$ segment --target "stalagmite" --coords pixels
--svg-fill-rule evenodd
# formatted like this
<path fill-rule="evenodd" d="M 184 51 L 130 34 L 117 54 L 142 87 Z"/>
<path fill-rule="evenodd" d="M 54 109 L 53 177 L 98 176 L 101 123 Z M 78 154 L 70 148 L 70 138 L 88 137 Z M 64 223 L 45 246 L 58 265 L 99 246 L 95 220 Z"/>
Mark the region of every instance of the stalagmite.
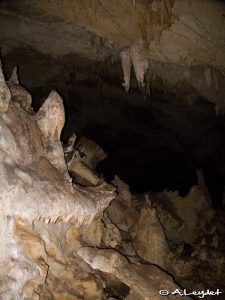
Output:
<path fill-rule="evenodd" d="M 10 80 L 8 81 L 8 85 L 10 89 L 12 95 L 12 99 L 13 101 L 18 103 L 21 107 L 29 113 L 33 113 L 32 106 L 31 108 L 32 100 L 30 93 L 27 90 L 27 89 L 20 85 L 19 79 L 18 76 L 18 72 L 17 67 L 14 67 L 12 73 Z"/>
<path fill-rule="evenodd" d="M 8 108 L 9 102 L 11 98 L 11 94 L 7 84 L 6 84 L 3 73 L 2 69 L 2 65 L 0 60 L 0 113 L 1 113 L 5 112 Z"/>
<path fill-rule="evenodd" d="M 205 193 L 206 201 L 208 201 L 208 202 L 211 206 L 211 203 L 212 205 L 210 196 L 205 180 L 205 178 L 203 169 L 198 169 L 197 171 L 196 169 L 196 173 L 198 180 L 198 184 L 202 189 Z"/>
<path fill-rule="evenodd" d="M 39 111 L 35 116 L 30 115 L 22 108 L 12 101 L 9 89 L 0 70 L 0 102 L 1 106 L 0 125 L 1 130 L 0 143 L 0 197 L 1 207 L 0 224 L 1 228 L 0 235 L 1 240 L 0 251 L 0 265 L 2 269 L 0 280 L 4 287 L 0 292 L 3 299 L 38 299 L 37 286 L 40 282 L 38 278 L 45 280 L 46 268 L 42 269 L 36 260 L 30 260 L 18 243 L 17 230 L 18 224 L 25 228 L 29 228 L 38 218 L 48 223 L 60 220 L 73 224 L 77 227 L 86 224 L 91 224 L 94 219 L 98 218 L 115 196 L 115 188 L 103 181 L 95 187 L 85 188 L 73 185 L 68 178 L 68 173 L 64 159 L 60 142 L 61 131 L 64 124 L 64 110 L 62 100 L 54 90 L 49 96 Z M 46 259 L 43 255 L 43 264 L 46 265 Z"/>

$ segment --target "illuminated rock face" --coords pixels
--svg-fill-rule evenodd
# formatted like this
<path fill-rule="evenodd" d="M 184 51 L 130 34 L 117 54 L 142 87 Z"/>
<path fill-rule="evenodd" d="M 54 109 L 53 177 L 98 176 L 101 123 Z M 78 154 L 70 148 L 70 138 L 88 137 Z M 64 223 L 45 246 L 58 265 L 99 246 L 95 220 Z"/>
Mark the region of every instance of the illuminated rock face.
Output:
<path fill-rule="evenodd" d="M 110 299 L 118 297 L 125 299 L 163 299 L 158 290 L 174 291 L 180 289 L 179 285 L 191 291 L 217 287 L 224 290 L 224 217 L 222 212 L 217 213 L 213 221 L 215 212 L 211 208 L 209 195 L 203 178 L 199 174 L 199 185 L 191 188 L 189 194 L 183 198 L 176 192 L 151 193 L 143 195 L 132 195 L 128 186 L 116 176 L 111 185 L 106 183 L 103 178 L 96 173 L 95 169 L 99 162 L 107 155 L 102 148 L 92 141 L 84 137 L 78 138 L 74 135 L 69 139 L 68 145 L 63 148 L 60 139 L 61 131 L 65 121 L 63 102 L 56 90 L 51 92 L 38 112 L 34 113 L 31 107 L 31 96 L 26 89 L 21 87 L 15 69 L 8 85 L 0 69 L 0 201 L 1 205 L 0 222 L 0 266 L 2 271 L 0 275 L 0 299 L 38 299 L 42 300 L 73 299 Z M 173 299 L 174 295 L 169 295 L 168 299 Z"/>
<path fill-rule="evenodd" d="M 62 98 L 53 90 L 37 114 L 28 114 L 24 108 L 24 103 L 11 99 L 11 93 L 5 81 L 2 71 L 0 69 L 0 105 L 1 109 L 0 122 L 1 131 L 0 142 L 1 185 L 0 192 L 1 211 L 0 222 L 1 229 L 0 264 L 2 269 L 1 276 L 1 282 L 3 287 L 0 291 L 1 299 L 35 299 L 35 294 L 38 298 L 36 287 L 44 282 L 48 271 L 47 256 L 44 240 L 40 235 L 35 232 L 35 224 L 40 220 L 43 224 L 54 223 L 61 221 L 69 223 L 78 227 L 92 223 L 96 219 L 115 196 L 113 187 L 103 182 L 96 186 L 88 188 L 74 188 L 67 169 L 60 140 L 61 131 L 64 124 L 64 111 Z M 29 97 L 26 105 L 29 105 Z"/>

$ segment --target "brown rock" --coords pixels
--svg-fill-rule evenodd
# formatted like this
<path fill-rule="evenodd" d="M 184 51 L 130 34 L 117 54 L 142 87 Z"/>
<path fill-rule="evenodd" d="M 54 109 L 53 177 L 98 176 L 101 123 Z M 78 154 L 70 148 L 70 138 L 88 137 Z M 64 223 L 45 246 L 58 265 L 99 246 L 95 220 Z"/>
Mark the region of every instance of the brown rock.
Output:
<path fill-rule="evenodd" d="M 138 223 L 132 228 L 131 232 L 133 239 L 133 246 L 138 255 L 150 263 L 155 264 L 166 270 L 171 270 L 171 264 L 170 259 L 171 253 L 169 249 L 165 234 L 163 228 L 160 223 L 155 209 L 147 206 L 142 208 Z"/>

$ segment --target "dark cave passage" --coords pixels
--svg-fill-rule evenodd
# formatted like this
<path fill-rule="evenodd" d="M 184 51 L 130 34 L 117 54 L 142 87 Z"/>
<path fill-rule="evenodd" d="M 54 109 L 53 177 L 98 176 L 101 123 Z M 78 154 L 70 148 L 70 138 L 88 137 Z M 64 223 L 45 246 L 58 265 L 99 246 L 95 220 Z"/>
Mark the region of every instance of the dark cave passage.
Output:
<path fill-rule="evenodd" d="M 98 173 L 103 174 L 109 182 L 111 181 L 116 173 L 124 182 L 126 182 L 129 186 L 132 193 L 141 193 L 151 191 L 158 192 L 165 189 L 173 191 L 178 190 L 182 196 L 185 196 L 193 185 L 197 184 L 197 178 L 195 169 L 185 160 L 185 158 L 165 148 L 153 148 L 151 139 L 144 136 L 136 135 L 131 132 L 113 132 L 109 128 L 98 126 L 94 126 L 92 127 L 88 127 L 82 134 L 96 141 L 106 149 L 108 153 L 108 157 L 100 163 L 97 169 Z M 107 144 L 107 140 L 104 139 L 110 138 L 110 144 Z"/>
<path fill-rule="evenodd" d="M 108 160 L 99 165 L 98 172 L 99 172 L 104 174 L 108 180 L 112 179 L 116 171 L 123 181 L 127 182 L 132 193 L 141 193 L 150 191 L 159 192 L 165 189 L 169 191 L 179 191 L 181 196 L 186 196 L 192 186 L 197 184 L 197 178 L 195 172 L 195 170 L 188 166 L 182 158 L 173 153 L 168 153 L 164 150 L 160 149 L 155 150 L 163 156 L 159 159 L 155 159 L 150 152 L 149 154 L 151 157 L 145 161 L 138 157 L 137 160 L 132 160 L 120 163 L 119 161 L 115 162 Z"/>
<path fill-rule="evenodd" d="M 94 62 L 75 55 L 68 55 L 56 60 L 41 54 L 24 50 L 20 50 L 5 57 L 7 74 L 9 78 L 13 65 L 18 65 L 21 80 L 34 96 L 33 101 L 34 110 L 37 111 L 52 89 L 56 89 L 64 99 L 66 122 L 62 137 L 64 144 L 73 132 L 79 135 L 83 135 L 97 142 L 102 148 L 108 152 L 108 157 L 98 167 L 98 172 L 103 174 L 110 182 L 116 173 L 123 181 L 127 182 L 133 194 L 151 191 L 176 190 L 183 196 L 187 195 L 191 187 L 197 183 L 196 169 L 203 168 L 207 185 L 215 207 L 221 206 L 225 174 L 225 122 L 223 117 L 215 117 L 214 106 L 200 98 L 196 98 L 191 104 L 180 99 L 167 91 L 167 87 L 162 85 L 162 80 L 153 82 L 151 96 L 143 101 L 133 77 L 131 81 L 131 89 L 130 93 L 125 93 L 121 87 L 122 77 L 121 65 L 116 61 L 113 66 L 106 62 Z M 32 71 L 30 65 L 34 66 Z"/>
<path fill-rule="evenodd" d="M 83 135 L 98 142 L 108 153 L 108 157 L 101 162 L 97 168 L 97 172 L 103 175 L 110 182 L 116 173 L 122 180 L 128 184 L 132 193 L 142 193 L 151 191 L 155 192 L 159 192 L 165 189 L 169 191 L 178 191 L 181 196 L 186 196 L 193 185 L 197 185 L 198 181 L 196 172 L 198 168 L 202 167 L 206 183 L 214 208 L 221 208 L 224 184 L 224 177 L 214 169 L 205 165 L 199 164 L 198 160 L 194 166 L 195 161 L 190 159 L 172 151 L 168 148 L 152 147 L 153 143 L 151 138 L 144 136 L 136 135 L 131 132 L 116 132 L 109 128 L 96 125 L 85 128 L 82 132 Z M 106 142 L 109 137 L 110 143 Z"/>

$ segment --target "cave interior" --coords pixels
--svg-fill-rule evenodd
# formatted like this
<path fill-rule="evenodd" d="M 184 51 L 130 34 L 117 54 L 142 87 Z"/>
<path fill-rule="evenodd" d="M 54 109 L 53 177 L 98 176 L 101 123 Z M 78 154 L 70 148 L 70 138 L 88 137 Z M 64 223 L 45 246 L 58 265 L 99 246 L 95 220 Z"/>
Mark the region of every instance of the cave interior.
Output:
<path fill-rule="evenodd" d="M 97 143 L 107 154 L 94 171 L 107 182 L 119 187 L 117 197 L 125 197 L 123 191 L 132 196 L 138 211 L 148 197 L 154 202 L 163 195 L 175 195 L 176 201 L 186 201 L 195 186 L 200 186 L 210 199 L 210 207 L 214 214 L 207 226 L 218 226 L 216 230 L 196 235 L 196 239 L 189 237 L 183 240 L 173 236 L 159 217 L 164 216 L 159 207 L 157 213 L 170 247 L 174 251 L 183 243 L 182 257 L 195 257 L 195 253 L 199 250 L 192 272 L 183 277 L 173 273 L 167 265 L 160 264 L 151 252 L 150 259 L 138 246 L 143 247 L 143 240 L 138 240 L 142 226 L 147 230 L 140 220 L 149 217 L 141 210 L 138 229 L 125 229 L 116 224 L 117 217 L 111 217 L 111 214 L 125 214 L 125 211 L 109 209 L 108 216 L 101 220 L 106 228 L 103 235 L 107 232 L 108 218 L 119 233 L 120 240 L 115 247 L 112 236 L 107 238 L 112 242 L 101 241 L 105 245 L 90 242 L 90 236 L 85 241 L 84 245 L 99 247 L 92 250 L 112 249 L 126 256 L 139 256 L 139 264 L 155 264 L 174 278 L 174 282 L 180 286 L 191 290 L 224 288 L 225 247 L 224 232 L 225 179 L 225 33 L 225 1 L 142 0 L 130 1 L 88 0 L 82 1 L 54 1 L 12 1 L 2 0 L 0 4 L 0 36 L 1 58 L 6 82 L 10 81 L 13 68 L 17 65 L 19 82 L 32 96 L 33 115 L 37 114 L 53 89 L 62 97 L 65 113 L 65 125 L 60 136 L 62 147 L 66 147 L 71 136 L 76 133 L 76 141 L 84 137 Z M 45 279 L 46 284 L 37 285 L 40 291 L 35 287 L 35 295 L 23 298 L 22 286 L 17 298 L 7 298 L 0 286 L 0 299 L 47 299 L 162 299 L 143 288 L 132 288 L 122 275 L 93 266 L 87 269 L 87 262 L 75 261 L 82 270 L 93 277 L 87 284 L 86 292 L 82 294 L 83 282 L 70 289 L 63 280 L 68 274 L 62 275 L 58 280 Z M 130 65 L 129 91 L 126 91 L 126 76 L 121 53 L 129 49 L 133 65 Z M 160 263 L 165 253 L 161 235 L 150 228 L 148 234 L 156 236 L 157 251 L 161 252 Z M 200 238 L 205 238 L 205 246 L 210 244 L 205 261 L 200 254 Z M 179 217 L 173 210 L 175 204 L 169 201 L 165 205 L 178 223 Z M 85 236 L 93 235 L 93 239 L 98 239 L 92 231 L 102 231 L 95 227 L 78 233 Z M 130 250 L 122 252 L 122 242 L 131 243 L 135 254 Z M 143 72 L 144 81 L 138 80 L 138 74 L 146 61 L 148 67 Z M 208 278 L 207 267 L 215 272 L 214 281 Z M 101 288 L 102 281 L 106 282 L 101 292 L 93 294 L 93 290 Z M 193 272 L 197 270 L 201 274 L 199 283 Z M 123 184 L 114 183 L 116 174 Z M 55 265 L 48 262 L 50 274 Z M 215 257 L 219 261 L 215 267 L 212 261 Z M 212 238 L 213 243 L 207 242 L 206 236 Z M 183 264 L 192 264 L 190 261 L 183 259 Z M 83 251 L 81 257 L 90 255 Z M 69 264 L 61 261 L 68 269 Z M 52 271 L 52 278 L 58 277 Z M 82 182 L 82 188 L 88 186 Z M 123 188 L 120 196 L 120 184 Z M 149 274 L 149 281 L 154 280 Z M 197 218 L 205 218 L 199 214 Z M 55 255 L 47 253 L 51 258 Z M 217 299 L 223 299 L 221 294 Z M 222 271 L 217 265 L 221 264 Z M 188 209 L 184 214 L 189 214 Z"/>

